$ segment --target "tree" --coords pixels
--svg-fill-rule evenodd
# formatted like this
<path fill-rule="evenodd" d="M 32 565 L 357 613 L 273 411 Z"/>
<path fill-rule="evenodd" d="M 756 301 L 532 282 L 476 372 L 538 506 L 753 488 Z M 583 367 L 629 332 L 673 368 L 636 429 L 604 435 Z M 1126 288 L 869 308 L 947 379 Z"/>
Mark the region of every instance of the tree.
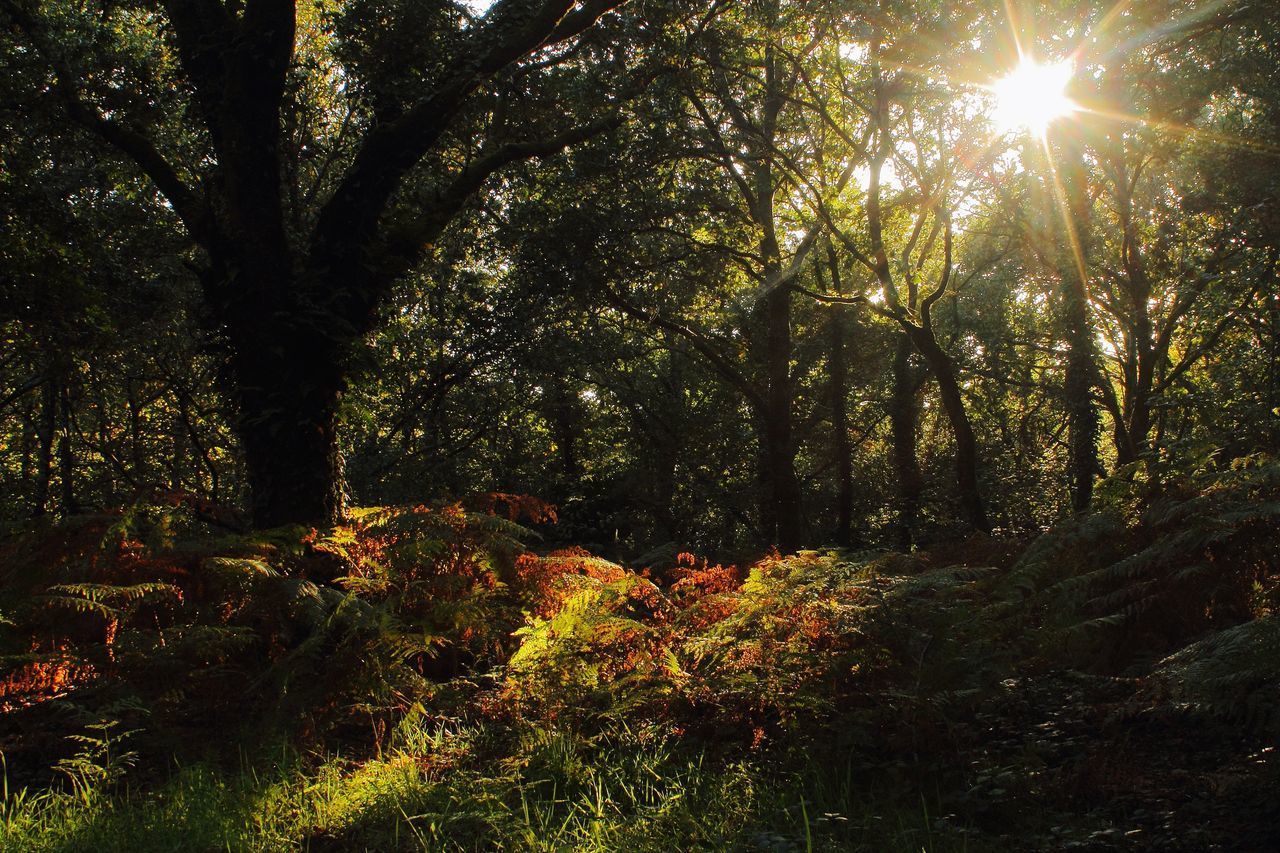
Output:
<path fill-rule="evenodd" d="M 811 133 L 815 126 L 799 95 L 804 66 L 823 40 L 830 20 L 818 10 L 791 3 L 767 2 L 732 10 L 725 6 L 691 33 L 691 68 L 681 78 L 682 127 L 673 127 L 660 180 L 672 181 L 684 198 L 651 211 L 653 219 L 638 227 L 665 233 L 672 262 L 644 267 L 649 261 L 616 263 L 598 276 L 599 287 L 617 309 L 681 339 L 747 402 L 756 439 L 756 498 L 761 540 L 784 549 L 797 548 L 805 536 L 803 497 L 797 471 L 795 346 L 790 281 L 800 274 L 821 230 L 821 222 L 798 201 L 815 184 L 825 180 L 842 187 L 853 171 L 850 164 L 837 176 L 815 176 L 834 165 L 823 158 Z M 671 300 L 661 307 L 635 290 L 642 281 L 653 291 L 671 291 L 678 282 L 685 305 L 715 304 L 718 308 L 682 316 Z"/>
<path fill-rule="evenodd" d="M 835 82 L 822 89 L 812 85 L 810 95 L 825 120 L 844 143 L 847 155 L 867 165 L 862 196 L 843 212 L 824 207 L 820 214 L 854 264 L 877 284 L 879 299 L 808 294 L 824 302 L 863 304 L 901 329 L 893 360 L 890 412 L 893 451 L 900 492 L 898 545 L 910 547 L 923 488 L 916 447 L 918 381 L 910 362 L 913 351 L 922 357 L 935 381 L 956 442 L 955 475 L 963 512 L 973 528 L 989 532 L 991 528 L 979 487 L 977 442 L 965 406 L 954 360 L 937 339 L 932 312 L 938 301 L 991 264 L 986 260 L 958 280 L 954 279 L 952 210 L 973 191 L 964 174 L 989 154 L 978 150 L 974 128 L 951 103 L 954 97 L 921 78 L 926 72 L 895 70 L 901 67 L 918 68 L 913 32 L 891 29 L 883 16 L 865 24 L 863 37 L 850 36 L 842 51 L 856 45 L 865 56 L 862 61 L 833 60 Z M 961 28 L 961 22 L 944 19 L 929 23 L 938 31 Z M 928 269 L 936 270 L 936 283 L 928 288 L 920 277 Z"/>
<path fill-rule="evenodd" d="M 631 58 L 622 46 L 588 38 L 602 17 L 622 0 L 546 0 L 537 4 L 500 0 L 478 19 L 459 4 L 356 3 L 328 10 L 327 18 L 300 12 L 291 0 L 251 0 L 243 5 L 193 0 L 137 9 L 109 4 L 87 8 L 42 8 L 11 1 L 4 10 L 46 71 L 44 84 L 78 126 L 132 161 L 154 184 L 200 254 L 197 266 L 207 315 L 226 345 L 226 371 L 238 412 L 237 429 L 246 462 L 255 524 L 265 526 L 333 518 L 345 504 L 337 423 L 352 349 L 370 331 L 395 280 L 418 263 L 461 208 L 500 170 L 513 163 L 558 152 L 618 122 L 615 99 L 596 97 L 602 117 L 588 120 L 537 110 L 526 123 L 514 119 L 520 100 L 546 104 L 573 73 L 617 78 Z M 381 57 L 378 51 L 396 43 L 406 52 Z M 329 98 L 319 105 L 307 101 L 315 90 Z"/>

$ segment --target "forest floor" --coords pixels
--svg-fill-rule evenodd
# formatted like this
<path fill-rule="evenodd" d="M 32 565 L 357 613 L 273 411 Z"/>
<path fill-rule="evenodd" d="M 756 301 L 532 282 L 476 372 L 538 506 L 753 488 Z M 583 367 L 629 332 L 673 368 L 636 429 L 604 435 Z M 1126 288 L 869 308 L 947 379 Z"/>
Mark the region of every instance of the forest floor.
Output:
<path fill-rule="evenodd" d="M 228 535 L 208 528 L 180 502 L 33 531 L 4 546 L 3 808 L 2 850 L 927 850 L 1270 851 L 1280 849 L 1280 644 L 1275 591 L 1277 470 L 1268 469 L 1138 496 L 1029 541 L 976 538 L 906 554 L 828 550 L 767 556 L 744 571 L 681 554 L 666 570 L 633 571 L 574 549 L 534 553 L 516 542 L 527 531 L 500 515 L 453 506 L 372 511 L 345 529 Z"/>

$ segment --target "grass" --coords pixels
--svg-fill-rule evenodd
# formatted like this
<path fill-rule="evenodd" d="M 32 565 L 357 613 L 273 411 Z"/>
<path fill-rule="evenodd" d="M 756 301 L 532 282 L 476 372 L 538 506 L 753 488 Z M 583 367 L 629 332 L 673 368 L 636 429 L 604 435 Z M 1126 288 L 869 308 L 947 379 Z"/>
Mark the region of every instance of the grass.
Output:
<path fill-rule="evenodd" d="M 965 850 L 963 836 L 933 838 L 928 809 L 904 813 L 887 804 L 867 801 L 849 765 L 812 763 L 798 772 L 768 770 L 765 763 L 717 762 L 705 753 L 689 752 L 659 726 L 637 731 L 625 728 L 592 737 L 530 726 L 507 735 L 506 750 L 498 755 L 485 739 L 494 733 L 464 728 L 407 732 L 402 744 L 379 757 L 359 763 L 336 755 L 321 759 L 287 756 L 230 771 L 203 764 L 174 769 L 168 778 L 141 791 L 126 783 L 86 790 L 5 791 L 0 828 L 0 849 L 17 851 L 320 850 L 519 850 L 646 851 L 739 849 L 769 851 L 852 850 Z"/>

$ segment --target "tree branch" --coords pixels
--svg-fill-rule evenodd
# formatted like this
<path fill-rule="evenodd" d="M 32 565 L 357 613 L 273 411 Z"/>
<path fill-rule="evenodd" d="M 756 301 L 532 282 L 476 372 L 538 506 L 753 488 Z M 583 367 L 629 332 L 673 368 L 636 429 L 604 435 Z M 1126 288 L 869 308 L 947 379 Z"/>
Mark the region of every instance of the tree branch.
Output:
<path fill-rule="evenodd" d="M 640 308 L 627 300 L 618 292 L 606 284 L 601 289 L 604 299 L 628 315 L 661 329 L 675 334 L 687 340 L 731 386 L 743 393 L 755 406 L 763 406 L 765 401 L 758 389 L 699 332 L 689 327 Z"/>

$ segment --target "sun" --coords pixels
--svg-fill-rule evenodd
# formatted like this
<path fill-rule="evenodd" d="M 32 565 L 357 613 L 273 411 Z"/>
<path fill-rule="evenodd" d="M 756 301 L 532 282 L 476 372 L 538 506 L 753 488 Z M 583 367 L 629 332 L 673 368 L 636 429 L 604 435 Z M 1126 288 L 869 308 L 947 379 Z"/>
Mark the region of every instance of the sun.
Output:
<path fill-rule="evenodd" d="M 996 99 L 994 120 L 999 129 L 1004 132 L 1024 129 L 1042 137 L 1052 122 L 1076 112 L 1079 106 L 1065 94 L 1075 70 L 1074 65 L 1070 60 L 1049 64 L 1041 64 L 1025 56 L 1015 69 L 988 87 Z"/>

